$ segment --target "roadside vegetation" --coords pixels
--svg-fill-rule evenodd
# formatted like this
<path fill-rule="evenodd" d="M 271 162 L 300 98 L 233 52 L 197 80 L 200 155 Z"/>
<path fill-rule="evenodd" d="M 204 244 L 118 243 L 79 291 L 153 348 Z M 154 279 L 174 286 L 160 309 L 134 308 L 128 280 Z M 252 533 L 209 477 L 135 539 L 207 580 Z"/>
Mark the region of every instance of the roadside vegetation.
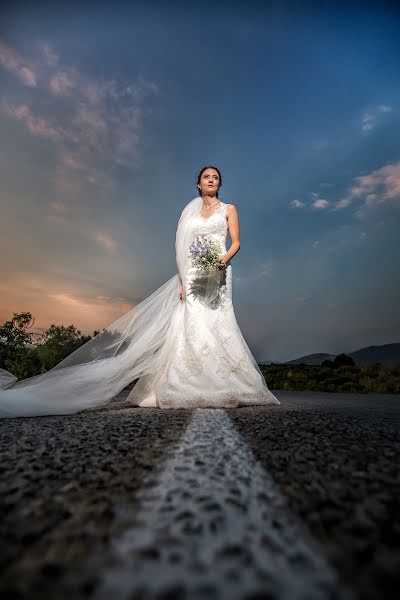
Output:
<path fill-rule="evenodd" d="M 290 391 L 300 391 L 304 390 L 328 392 L 383 393 L 400 393 L 400 363 L 385 365 L 374 363 L 363 365 L 356 365 L 351 357 L 345 354 L 340 354 L 333 360 L 326 360 L 320 365 L 308 365 L 304 363 L 294 365 L 288 364 L 259 365 L 270 390 L 278 389 Z M 72 352 L 101 332 L 95 330 L 92 336 L 86 336 L 74 326 L 52 325 L 41 333 L 29 331 L 35 322 L 30 312 L 14 313 L 12 319 L 0 325 L 0 367 L 12 373 L 20 380 L 47 372 Z M 131 388 L 136 381 L 126 387 Z"/>
<path fill-rule="evenodd" d="M 371 363 L 363 365 L 356 365 L 351 357 L 345 354 L 336 355 L 335 360 L 324 360 L 321 365 L 308 365 L 304 363 L 294 365 L 284 364 L 259 365 L 270 389 L 280 389 L 290 391 L 299 391 L 303 390 L 329 392 L 352 393 L 400 393 L 400 362 L 389 365 L 383 365 L 379 363 Z"/>

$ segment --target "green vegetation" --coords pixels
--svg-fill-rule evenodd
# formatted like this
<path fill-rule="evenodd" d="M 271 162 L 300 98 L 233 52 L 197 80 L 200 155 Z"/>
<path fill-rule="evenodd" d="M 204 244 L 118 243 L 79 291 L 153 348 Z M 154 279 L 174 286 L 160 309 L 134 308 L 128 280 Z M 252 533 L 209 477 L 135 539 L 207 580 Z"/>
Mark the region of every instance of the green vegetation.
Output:
<path fill-rule="evenodd" d="M 400 393 L 400 363 L 385 365 L 374 363 L 360 366 L 355 364 L 352 358 L 345 354 L 340 354 L 332 361 L 327 359 L 320 365 L 308 365 L 304 363 L 294 365 L 284 364 L 259 365 L 262 372 L 271 390 L 278 389 L 290 391 L 299 391 L 304 390 L 330 392 L 383 393 Z M 0 367 L 23 379 L 46 372 L 75 350 L 97 335 L 99 331 L 94 331 L 92 336 L 85 336 L 73 326 L 52 325 L 42 333 L 28 332 L 34 322 L 30 312 L 14 314 L 13 318 L 0 326 Z M 133 387 L 134 381 L 127 388 Z"/>
<path fill-rule="evenodd" d="M 356 365 L 351 357 L 345 354 L 340 354 L 332 361 L 327 359 L 320 365 L 294 364 L 281 364 L 259 365 L 268 385 L 271 390 L 277 389 L 291 391 L 303 391 L 301 390 L 345 393 L 400 393 L 400 363 L 385 365 L 378 363 L 371 363 L 363 365 Z"/>
<path fill-rule="evenodd" d="M 31 313 L 26 312 L 18 314 L 13 313 L 13 318 L 0 326 L 0 366 L 13 374 L 19 379 L 23 379 L 46 372 L 57 364 L 72 352 L 92 338 L 92 336 L 85 336 L 72 325 L 67 327 L 52 325 L 42 333 L 28 332 L 34 323 Z M 99 332 L 94 331 L 93 337 Z"/>

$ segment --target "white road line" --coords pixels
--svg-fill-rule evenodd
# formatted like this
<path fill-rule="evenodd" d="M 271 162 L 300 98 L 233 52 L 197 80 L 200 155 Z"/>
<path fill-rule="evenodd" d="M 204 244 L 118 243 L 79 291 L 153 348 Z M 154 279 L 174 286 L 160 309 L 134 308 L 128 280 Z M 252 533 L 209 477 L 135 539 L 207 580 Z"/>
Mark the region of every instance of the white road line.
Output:
<path fill-rule="evenodd" d="M 135 525 L 114 542 L 114 566 L 106 571 L 94 597 L 108 600 L 113 594 L 120 600 L 136 597 L 155 598 L 162 592 L 192 599 L 219 598 L 232 600 L 246 598 L 252 593 L 284 600 L 350 599 L 355 597 L 344 588 L 303 525 L 289 512 L 285 499 L 272 479 L 255 457 L 223 409 L 199 409 L 194 412 L 176 450 L 166 462 L 155 484 L 139 491 L 141 506 Z"/>

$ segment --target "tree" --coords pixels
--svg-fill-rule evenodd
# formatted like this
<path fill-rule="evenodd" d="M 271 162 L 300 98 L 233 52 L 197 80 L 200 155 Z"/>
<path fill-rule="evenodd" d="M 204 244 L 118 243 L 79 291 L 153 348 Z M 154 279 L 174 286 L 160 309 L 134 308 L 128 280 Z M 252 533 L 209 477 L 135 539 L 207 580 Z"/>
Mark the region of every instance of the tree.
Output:
<path fill-rule="evenodd" d="M 344 353 L 342 353 L 338 355 L 333 359 L 333 366 L 336 368 L 342 366 L 355 366 L 355 363 L 353 359 L 349 356 Z"/>
<path fill-rule="evenodd" d="M 36 349 L 41 362 L 41 372 L 48 371 L 56 365 L 75 350 L 91 339 L 91 336 L 84 336 L 81 331 L 77 329 L 74 325 L 65 326 L 52 324 L 44 333 L 44 342 Z"/>
<path fill-rule="evenodd" d="M 333 361 L 329 359 L 326 359 L 321 363 L 321 367 L 325 367 L 332 368 L 334 367 Z"/>
<path fill-rule="evenodd" d="M 33 326 L 34 320 L 30 312 L 24 312 L 19 314 L 13 312 L 13 318 L 0 325 L 0 367 L 6 369 L 19 378 L 24 378 L 35 374 L 38 368 L 37 361 L 35 354 L 35 346 L 41 338 L 41 334 L 25 331 Z"/>

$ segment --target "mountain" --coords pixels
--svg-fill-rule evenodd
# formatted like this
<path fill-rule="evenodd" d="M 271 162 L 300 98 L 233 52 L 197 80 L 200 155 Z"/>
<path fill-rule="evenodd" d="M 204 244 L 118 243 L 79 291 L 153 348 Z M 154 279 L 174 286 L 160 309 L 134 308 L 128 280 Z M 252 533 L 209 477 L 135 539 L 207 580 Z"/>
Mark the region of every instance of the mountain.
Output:
<path fill-rule="evenodd" d="M 379 362 L 383 364 L 400 363 L 400 343 L 392 343 L 379 346 L 369 346 L 347 354 L 353 358 L 356 364 L 363 364 L 371 362 Z"/>
<path fill-rule="evenodd" d="M 391 343 L 378 346 L 370 346 L 351 352 L 343 352 L 354 359 L 355 364 L 362 364 L 379 362 L 384 365 L 396 363 L 400 363 L 400 343 Z M 325 353 L 313 353 L 315 354 L 306 355 L 286 362 L 272 361 L 266 361 L 259 363 L 263 365 L 276 364 L 297 364 L 304 363 L 310 365 L 319 365 L 325 360 L 332 360 L 337 355 Z"/>
<path fill-rule="evenodd" d="M 333 354 L 323 353 L 316 353 L 312 354 L 288 361 L 284 364 L 296 364 L 305 363 L 309 365 L 319 365 L 325 360 L 333 360 L 337 356 Z"/>

